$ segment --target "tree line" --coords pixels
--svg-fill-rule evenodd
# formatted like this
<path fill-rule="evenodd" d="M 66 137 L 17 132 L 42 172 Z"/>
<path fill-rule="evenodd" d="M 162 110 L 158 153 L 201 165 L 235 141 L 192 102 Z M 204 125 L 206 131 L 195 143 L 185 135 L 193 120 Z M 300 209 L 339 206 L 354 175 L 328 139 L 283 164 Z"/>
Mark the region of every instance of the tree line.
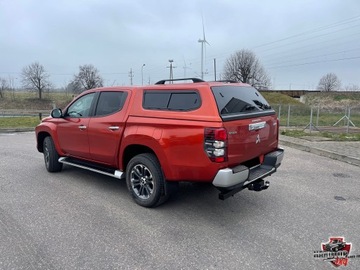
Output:
<path fill-rule="evenodd" d="M 251 50 L 243 49 L 234 53 L 226 60 L 223 71 L 223 79 L 229 81 L 240 82 L 249 84 L 258 89 L 271 89 L 271 80 L 257 56 Z M 22 69 L 21 76 L 22 88 L 39 93 L 37 98 L 42 99 L 43 92 L 50 90 L 53 86 L 50 80 L 50 75 L 39 62 L 35 62 Z M 97 68 L 90 64 L 79 66 L 79 71 L 66 87 L 67 91 L 77 94 L 89 89 L 103 86 L 104 81 Z M 341 82 L 335 73 L 328 73 L 321 77 L 318 84 L 317 89 L 323 91 L 332 91 L 339 90 L 341 86 Z M 0 78 L 0 98 L 2 98 L 4 91 L 12 88 L 13 81 Z M 358 86 L 349 86 L 347 90 L 359 90 Z"/>
<path fill-rule="evenodd" d="M 44 91 L 48 91 L 54 87 L 50 80 L 50 75 L 45 69 L 39 62 L 35 62 L 23 68 L 21 72 L 21 79 L 22 87 L 27 90 L 37 92 L 39 99 L 43 99 L 42 98 Z M 100 74 L 97 68 L 92 65 L 88 64 L 79 67 L 79 71 L 70 82 L 66 87 L 66 91 L 78 94 L 86 90 L 104 86 L 103 85 L 103 79 Z M 2 98 L 4 91 L 8 90 L 13 88 L 13 83 L 11 79 L 0 78 L 0 98 Z"/>

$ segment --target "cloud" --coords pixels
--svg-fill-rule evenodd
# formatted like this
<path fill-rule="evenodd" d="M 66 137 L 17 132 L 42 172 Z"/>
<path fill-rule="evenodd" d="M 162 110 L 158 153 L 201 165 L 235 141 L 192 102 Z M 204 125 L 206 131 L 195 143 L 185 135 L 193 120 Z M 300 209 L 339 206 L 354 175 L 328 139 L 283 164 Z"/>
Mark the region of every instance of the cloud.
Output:
<path fill-rule="evenodd" d="M 359 5 L 357 0 L 348 0 L 345 5 L 342 0 L 316 1 L 233 1 L 229 0 L 204 1 L 188 0 L 172 2 L 163 0 L 135 1 L 96 0 L 62 1 L 4 1 L 0 1 L 0 23 L 7 31 L 0 31 L 0 49 L 2 53 L 0 71 L 0 76 L 21 72 L 23 67 L 37 60 L 51 73 L 51 78 L 57 86 L 61 86 L 75 74 L 80 64 L 94 64 L 109 82 L 115 81 L 119 84 L 129 84 L 128 71 L 134 70 L 134 81 L 139 84 L 141 68 L 144 63 L 144 76 L 154 81 L 168 76 L 168 59 L 174 59 L 174 77 L 183 77 L 185 63 L 192 68 L 187 70 L 188 75 L 195 76 L 200 74 L 200 55 L 201 47 L 198 39 L 202 37 L 202 17 L 206 33 L 206 38 L 211 45 L 206 47 L 206 65 L 208 80 L 213 78 L 213 59 L 217 58 L 218 72 L 221 72 L 223 63 L 233 52 L 244 48 L 253 50 L 264 64 L 271 76 L 275 77 L 279 85 L 292 83 L 305 86 L 316 84 L 321 76 L 329 72 L 330 67 L 344 81 L 357 82 L 359 69 L 359 59 L 334 62 L 320 62 L 337 57 L 336 52 L 343 50 L 348 58 L 360 56 L 360 51 L 355 50 L 360 40 L 358 31 L 359 19 L 339 26 L 335 23 L 351 18 L 356 18 Z M 301 36 L 303 40 L 295 38 L 282 39 L 331 24 L 335 26 L 314 33 Z M 302 66 L 296 65 L 317 60 L 321 63 Z M 330 55 L 321 57 L 325 53 Z"/>

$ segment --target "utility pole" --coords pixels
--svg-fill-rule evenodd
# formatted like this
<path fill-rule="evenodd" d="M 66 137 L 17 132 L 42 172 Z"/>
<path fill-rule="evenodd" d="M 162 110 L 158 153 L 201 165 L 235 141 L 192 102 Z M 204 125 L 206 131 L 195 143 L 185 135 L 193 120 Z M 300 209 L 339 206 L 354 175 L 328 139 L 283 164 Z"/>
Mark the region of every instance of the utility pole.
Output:
<path fill-rule="evenodd" d="M 134 78 L 133 72 L 131 67 L 129 74 L 130 80 L 130 85 L 133 85 L 133 76 Z"/>
<path fill-rule="evenodd" d="M 214 78 L 216 82 L 216 58 L 214 58 Z"/>
<path fill-rule="evenodd" d="M 169 77 L 170 83 L 173 83 L 173 68 L 176 68 L 176 66 L 173 66 L 173 61 L 174 63 L 173 59 L 169 59 L 170 66 L 166 67 L 169 68 L 170 68 L 170 75 Z"/>

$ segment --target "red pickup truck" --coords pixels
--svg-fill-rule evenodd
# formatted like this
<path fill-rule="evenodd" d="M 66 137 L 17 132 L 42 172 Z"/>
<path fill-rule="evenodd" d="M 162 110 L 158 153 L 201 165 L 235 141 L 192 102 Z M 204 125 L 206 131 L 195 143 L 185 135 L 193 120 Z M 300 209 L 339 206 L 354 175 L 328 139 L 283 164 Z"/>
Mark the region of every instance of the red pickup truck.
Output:
<path fill-rule="evenodd" d="M 211 183 L 220 191 L 219 198 L 224 200 L 245 188 L 257 191 L 265 190 L 270 185 L 264 178 L 274 173 L 280 165 L 284 154 L 284 150 L 278 147 L 279 137 L 279 123 L 275 112 L 256 89 L 247 84 L 224 82 L 205 82 L 199 79 L 184 80 L 184 82 L 162 80 L 154 85 L 142 86 L 104 87 L 85 91 L 73 100 L 64 110 L 56 109 L 36 127 L 37 150 L 44 154 L 46 169 L 50 172 L 60 172 L 64 164 L 78 167 L 121 179 L 126 179 L 128 190 L 137 204 L 147 207 L 154 207 L 164 202 L 181 181 L 206 182 Z"/>

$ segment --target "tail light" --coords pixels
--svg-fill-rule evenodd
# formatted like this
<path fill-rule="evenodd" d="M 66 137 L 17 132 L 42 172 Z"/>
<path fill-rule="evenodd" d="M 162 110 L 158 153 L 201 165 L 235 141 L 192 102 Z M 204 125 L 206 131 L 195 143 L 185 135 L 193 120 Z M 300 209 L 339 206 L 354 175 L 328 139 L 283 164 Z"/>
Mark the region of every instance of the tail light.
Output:
<path fill-rule="evenodd" d="M 206 153 L 210 159 L 211 161 L 219 163 L 222 162 L 227 161 L 227 132 L 225 128 L 205 128 L 204 133 L 204 148 Z"/>

